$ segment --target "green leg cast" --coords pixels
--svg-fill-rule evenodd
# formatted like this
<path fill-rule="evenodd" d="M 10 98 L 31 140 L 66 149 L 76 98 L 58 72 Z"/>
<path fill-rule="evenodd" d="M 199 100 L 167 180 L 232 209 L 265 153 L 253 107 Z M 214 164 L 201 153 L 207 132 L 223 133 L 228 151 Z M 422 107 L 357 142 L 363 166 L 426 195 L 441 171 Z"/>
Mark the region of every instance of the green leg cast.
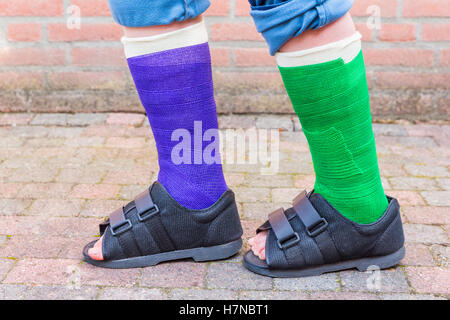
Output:
<path fill-rule="evenodd" d="M 343 215 L 354 222 L 365 224 L 374 222 L 383 214 L 388 204 L 381 182 L 379 171 L 370 111 L 369 98 L 363 56 L 361 51 L 356 58 L 346 63 L 341 59 L 319 64 L 297 67 L 279 67 L 286 88 L 294 108 L 299 118 L 308 141 L 312 156 L 316 177 L 315 192 L 320 193 Z"/>

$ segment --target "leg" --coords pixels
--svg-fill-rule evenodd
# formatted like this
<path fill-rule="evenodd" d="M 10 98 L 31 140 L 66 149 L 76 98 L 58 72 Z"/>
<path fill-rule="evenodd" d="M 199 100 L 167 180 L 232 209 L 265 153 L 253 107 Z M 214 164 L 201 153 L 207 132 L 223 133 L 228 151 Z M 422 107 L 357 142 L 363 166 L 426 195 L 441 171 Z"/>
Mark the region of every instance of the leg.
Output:
<path fill-rule="evenodd" d="M 125 36 L 122 40 L 129 67 L 142 103 L 146 111 L 155 139 L 158 153 L 159 169 L 158 181 L 136 199 L 123 208 L 111 214 L 101 239 L 85 248 L 86 261 L 97 265 L 120 268 L 147 265 L 177 258 L 192 257 L 197 260 L 208 260 L 227 257 L 237 252 L 242 232 L 233 195 L 226 185 L 220 160 L 218 127 L 212 80 L 211 61 L 206 30 L 199 12 L 193 12 L 209 1 L 202 0 L 186 12 L 185 1 L 160 0 L 156 5 L 149 1 L 143 11 L 164 14 L 169 5 L 172 9 L 168 11 L 174 15 L 166 24 L 158 24 L 167 21 L 168 17 L 147 15 L 135 9 L 136 2 L 110 0 L 113 15 L 125 28 Z M 119 10 L 132 11 L 131 18 Z M 117 235 L 116 226 L 119 231 L 125 229 L 124 235 Z M 191 18 L 180 21 L 180 17 L 185 18 L 190 14 Z M 226 230 L 215 233 L 217 228 Z M 210 143 L 204 143 L 208 135 Z M 198 143 L 197 135 L 202 139 Z"/>
<path fill-rule="evenodd" d="M 284 45 L 282 45 L 278 52 L 293 52 L 305 50 L 329 44 L 346 38 L 352 36 L 355 32 L 355 26 L 349 13 L 346 13 L 344 16 L 320 29 L 308 30 L 301 34 L 288 40 Z M 265 258 L 265 249 L 267 230 L 259 233 L 253 238 L 249 239 L 249 244 L 255 255 L 264 260 Z"/>
<path fill-rule="evenodd" d="M 274 276 L 295 276 L 312 275 L 354 267 L 363 270 L 369 262 L 378 262 L 380 267 L 389 267 L 396 264 L 404 253 L 401 221 L 396 200 L 385 196 L 379 172 L 369 104 L 369 99 L 360 39 L 349 14 L 342 11 L 352 2 L 345 0 L 326 0 L 311 6 L 301 1 L 290 1 L 278 7 L 263 10 L 250 0 L 256 25 L 268 42 L 271 53 L 275 55 L 288 94 L 301 123 L 309 144 L 316 176 L 314 192 L 309 194 L 301 194 L 294 200 L 293 207 L 285 211 L 277 210 L 269 216 L 269 221 L 259 228 L 257 236 L 249 240 L 251 251 L 244 257 L 244 265 L 254 272 Z M 297 16 L 289 12 L 282 12 L 288 8 L 297 10 Z M 384 255 L 382 259 L 377 255 Z"/>

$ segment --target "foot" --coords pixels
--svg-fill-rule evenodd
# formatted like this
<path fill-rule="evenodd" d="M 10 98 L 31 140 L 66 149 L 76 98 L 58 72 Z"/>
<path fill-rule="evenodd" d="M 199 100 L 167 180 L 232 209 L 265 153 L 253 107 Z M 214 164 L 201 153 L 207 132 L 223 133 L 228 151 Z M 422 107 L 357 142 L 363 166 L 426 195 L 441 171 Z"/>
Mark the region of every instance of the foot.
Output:
<path fill-rule="evenodd" d="M 262 260 L 265 260 L 265 247 L 267 234 L 268 232 L 267 231 L 264 231 L 257 233 L 256 236 L 249 239 L 248 243 L 252 252 Z"/>
<path fill-rule="evenodd" d="M 102 245 L 103 235 L 95 244 L 93 247 L 88 250 L 88 255 L 93 259 L 99 261 L 103 260 L 102 247 Z"/>

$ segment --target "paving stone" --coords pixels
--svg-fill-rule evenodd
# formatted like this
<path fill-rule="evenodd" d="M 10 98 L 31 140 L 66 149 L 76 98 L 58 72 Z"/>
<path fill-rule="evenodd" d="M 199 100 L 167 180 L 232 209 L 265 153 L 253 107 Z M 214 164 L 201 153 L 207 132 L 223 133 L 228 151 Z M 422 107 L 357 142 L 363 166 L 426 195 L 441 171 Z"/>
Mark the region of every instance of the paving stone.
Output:
<path fill-rule="evenodd" d="M 380 296 L 382 300 L 448 300 L 442 297 L 432 295 L 416 294 L 403 294 L 399 293 L 401 294 L 383 294 Z"/>
<path fill-rule="evenodd" d="M 388 192 L 389 196 L 396 198 L 399 202 L 401 207 L 402 206 L 410 206 L 425 205 L 425 203 L 420 194 L 414 191 L 404 191 L 392 190 Z"/>
<path fill-rule="evenodd" d="M 372 127 L 376 136 L 380 135 L 391 136 L 408 136 L 408 132 L 407 131 L 402 125 L 388 124 L 384 124 L 374 123 Z"/>
<path fill-rule="evenodd" d="M 34 114 L 26 113 L 4 113 L 0 115 L 0 125 L 11 125 L 9 126 L 23 125 L 28 124 L 30 121 L 34 116 Z"/>
<path fill-rule="evenodd" d="M 437 178 L 436 180 L 438 184 L 443 190 L 450 191 L 450 179 L 446 178 Z"/>
<path fill-rule="evenodd" d="M 298 175 L 294 176 L 294 185 L 299 191 L 304 190 L 312 190 L 314 187 L 315 180 L 315 176 L 313 175 Z"/>
<path fill-rule="evenodd" d="M 32 200 L 28 199 L 0 199 L 0 215 L 21 215 L 26 214 L 26 208 L 29 207 L 32 202 Z"/>
<path fill-rule="evenodd" d="M 127 202 L 123 200 L 86 200 L 86 203 L 79 216 L 88 217 L 107 217 L 111 213 L 122 206 L 124 206 Z"/>
<path fill-rule="evenodd" d="M 6 243 L 7 237 L 8 236 L 2 235 L 0 235 L 0 248 Z"/>
<path fill-rule="evenodd" d="M 5 278 L 5 277 L 7 274 L 11 269 L 15 263 L 15 260 L 11 259 L 0 258 L 0 281 Z"/>
<path fill-rule="evenodd" d="M 50 113 L 46 114 L 37 114 L 31 122 L 31 125 L 46 125 L 44 126 L 53 125 L 58 125 L 62 126 L 67 124 L 67 114 L 59 113 L 51 114 L 53 113 Z"/>
<path fill-rule="evenodd" d="M 419 224 L 405 224 L 403 225 L 405 236 L 406 242 L 411 242 L 429 244 L 433 244 L 440 243 L 444 244 L 449 242 L 447 236 L 440 226 L 435 226 L 425 225 Z"/>
<path fill-rule="evenodd" d="M 270 201 L 270 189 L 268 188 L 255 188 L 239 187 L 234 189 L 234 192 L 236 197 L 236 201 L 239 202 L 266 202 Z"/>
<path fill-rule="evenodd" d="M 73 126 L 84 126 L 102 123 L 104 123 L 109 115 L 102 113 L 78 113 L 76 114 L 71 114 L 67 115 L 67 124 Z"/>
<path fill-rule="evenodd" d="M 172 289 L 170 298 L 174 300 L 232 300 L 236 300 L 238 297 L 238 293 L 234 291 L 229 290 L 217 289 L 213 290 L 205 289 Z"/>
<path fill-rule="evenodd" d="M 145 118 L 145 116 L 141 114 L 123 113 L 113 113 L 108 116 L 108 117 L 106 121 L 107 124 L 114 125 L 141 125 Z"/>
<path fill-rule="evenodd" d="M 74 198 L 95 199 L 112 199 L 116 198 L 119 192 L 120 188 L 118 185 L 106 184 L 79 184 L 74 186 L 69 196 Z"/>
<path fill-rule="evenodd" d="M 116 137 L 111 137 L 106 139 L 105 146 L 111 148 L 139 148 L 144 146 L 146 141 L 145 138 L 141 137 L 130 138 Z"/>
<path fill-rule="evenodd" d="M 293 180 L 292 176 L 288 175 L 265 176 L 257 174 L 247 174 L 245 180 L 246 184 L 251 187 L 292 187 L 293 185 Z"/>
<path fill-rule="evenodd" d="M 154 288 L 149 289 L 147 288 L 133 288 L 107 287 L 102 290 L 97 300 L 163 300 L 167 300 L 167 294 L 160 289 Z"/>
<path fill-rule="evenodd" d="M 53 127 L 48 131 L 48 135 L 46 135 L 50 138 L 59 138 L 72 139 L 81 135 L 84 130 L 84 128 L 70 127 Z"/>
<path fill-rule="evenodd" d="M 106 174 L 106 170 L 103 168 L 84 169 L 80 170 L 79 168 L 65 168 L 60 170 L 58 174 L 55 178 L 56 183 L 57 182 L 73 183 L 94 184 L 99 183 Z"/>
<path fill-rule="evenodd" d="M 63 286 L 58 286 L 38 285 L 36 286 L 32 286 L 26 294 L 26 299 L 29 300 L 93 300 L 97 297 L 98 290 L 96 287 L 78 286 L 69 285 Z"/>
<path fill-rule="evenodd" d="M 7 148 L 20 147 L 24 142 L 24 140 L 20 138 L 16 137 L 12 137 L 8 136 L 10 137 L 0 137 L 0 147 L 3 148 Z"/>
<path fill-rule="evenodd" d="M 257 128 L 268 129 L 278 129 L 282 131 L 293 131 L 294 129 L 294 124 L 291 116 L 266 115 L 262 115 L 257 117 L 256 122 L 256 126 Z"/>
<path fill-rule="evenodd" d="M 28 293 L 29 288 L 25 285 L 18 285 L 4 284 L 0 284 L 0 300 L 21 300 L 25 299 L 25 298 Z"/>
<path fill-rule="evenodd" d="M 109 184 L 134 184 L 149 185 L 153 182 L 151 180 L 153 176 L 154 172 L 151 171 L 150 168 L 135 168 L 128 170 L 120 170 L 112 171 L 108 172 L 104 178 L 103 177 L 102 183 Z"/>
<path fill-rule="evenodd" d="M 255 274 L 246 269 L 239 263 L 211 263 L 208 269 L 206 280 L 207 288 L 212 289 L 217 288 L 237 290 L 267 290 L 272 288 L 272 279 Z M 239 278 L 239 282 L 235 280 Z"/>
<path fill-rule="evenodd" d="M 414 176 L 431 177 L 449 177 L 450 175 L 449 171 L 444 167 L 439 166 L 423 165 L 410 164 L 406 164 L 404 167 L 406 171 L 410 174 Z"/>
<path fill-rule="evenodd" d="M 86 200 L 74 199 L 69 200 L 61 199 L 36 199 L 27 211 L 27 214 L 53 217 L 58 216 L 78 216 Z"/>
<path fill-rule="evenodd" d="M 306 300 L 309 298 L 308 294 L 302 292 L 284 291 L 241 291 L 239 297 L 240 300 Z"/>
<path fill-rule="evenodd" d="M 0 247 L 0 257 L 27 258 L 56 258 L 63 247 L 65 238 L 57 237 L 45 237 L 33 235 L 14 235 L 9 238 L 6 244 Z"/>
<path fill-rule="evenodd" d="M 405 215 L 410 223 L 425 224 L 450 224 L 450 207 L 441 207 L 419 206 L 412 207 L 406 207 L 400 208 Z"/>
<path fill-rule="evenodd" d="M 450 286 L 448 285 L 450 282 L 450 269 L 446 268 L 438 267 L 407 267 L 406 270 L 411 285 L 416 292 L 421 293 L 446 294 L 450 294 Z"/>
<path fill-rule="evenodd" d="M 424 191 L 420 193 L 426 201 L 426 202 L 432 206 L 450 206 L 450 191 L 432 191 L 434 192 L 428 191 Z"/>
<path fill-rule="evenodd" d="M 241 264 L 242 256 L 248 249 L 245 244 L 237 255 L 223 262 L 197 263 L 189 261 L 162 264 L 150 268 L 123 270 L 113 270 L 94 267 L 82 261 L 82 249 L 89 242 L 98 238 L 98 223 L 111 212 L 131 200 L 157 178 L 158 162 L 155 143 L 148 122 L 143 114 L 2 114 L 0 118 L 0 299 L 219 299 L 397 299 L 448 299 L 450 223 L 449 184 L 450 153 L 447 147 L 450 125 L 375 124 L 382 183 L 387 193 L 399 199 L 406 237 L 406 255 L 397 268 L 381 271 L 381 291 L 366 288 L 370 274 L 350 271 L 302 279 L 273 279 L 259 276 L 248 271 Z M 282 128 L 279 144 L 279 166 L 276 174 L 263 176 L 260 164 L 224 164 L 227 183 L 235 191 L 244 231 L 244 244 L 271 211 L 281 206 L 289 207 L 293 197 L 302 189 L 313 189 L 315 178 L 308 145 L 296 115 L 283 116 L 225 115 L 220 120 L 222 128 Z M 18 260 L 4 258 L 12 255 Z"/>
<path fill-rule="evenodd" d="M 404 272 L 401 268 L 393 269 L 361 272 L 357 271 L 348 271 L 340 272 L 341 283 L 344 291 L 380 292 L 409 292 L 409 287 Z"/>
<path fill-rule="evenodd" d="M 220 115 L 218 116 L 219 128 L 224 129 L 230 129 L 241 128 L 246 129 L 250 128 L 255 127 L 256 121 L 256 117 L 251 115 L 247 116 L 248 115 L 238 115 L 240 116 L 232 115 Z"/>
<path fill-rule="evenodd" d="M 145 185 L 138 185 L 132 184 L 134 185 L 128 185 L 122 186 L 121 190 L 120 191 L 119 198 L 131 201 L 132 200 L 138 195 L 149 187 L 149 184 Z"/>
<path fill-rule="evenodd" d="M 378 296 L 374 294 L 362 292 L 343 292 L 327 291 L 324 291 L 320 292 L 313 292 L 310 297 L 311 300 L 379 300 Z"/>
<path fill-rule="evenodd" d="M 392 189 L 397 190 L 437 190 L 439 189 L 435 180 L 426 178 L 406 177 L 396 177 L 388 179 Z"/>
<path fill-rule="evenodd" d="M 35 198 L 33 199 L 43 198 L 62 199 L 67 198 L 69 192 L 72 187 L 72 184 L 60 183 L 28 183 L 19 191 L 17 196 L 20 198 Z"/>
<path fill-rule="evenodd" d="M 80 261 L 63 259 L 24 259 L 18 261 L 12 270 L 8 274 L 3 282 L 13 284 L 68 284 L 70 279 L 68 271 L 72 267 L 78 265 Z"/>
<path fill-rule="evenodd" d="M 302 191 L 296 188 L 275 188 L 273 189 L 272 190 L 272 201 L 274 202 L 278 202 L 291 203 L 294 198 Z"/>
<path fill-rule="evenodd" d="M 141 275 L 141 269 L 112 269 L 102 268 L 96 267 L 87 263 L 83 263 L 78 265 L 78 273 L 80 276 L 80 282 L 82 286 L 104 286 L 125 287 L 129 288 L 130 287 L 136 286 L 138 282 Z"/>
<path fill-rule="evenodd" d="M 405 248 L 406 246 L 406 252 L 405 257 L 401 260 L 400 264 L 410 266 L 434 266 L 435 264 L 429 248 L 430 247 L 420 244 L 406 243 Z"/>
<path fill-rule="evenodd" d="M 70 147 L 99 147 L 103 146 L 105 139 L 102 137 L 77 137 L 75 138 L 69 139 L 65 141 L 64 145 Z"/>
<path fill-rule="evenodd" d="M 146 268 L 142 270 L 142 278 L 139 285 L 147 287 L 183 288 L 194 287 L 204 287 L 204 280 L 206 272 L 206 264 L 190 262 L 173 262 L 171 263 L 164 263 L 154 266 L 151 268 Z M 176 274 L 176 277 L 172 276 Z"/>
<path fill-rule="evenodd" d="M 450 247 L 446 246 L 438 245 L 432 245 L 431 247 L 431 251 L 436 261 L 438 266 L 449 268 L 450 266 Z"/>
<path fill-rule="evenodd" d="M 325 274 L 318 276 L 307 277 L 301 278 L 295 278 L 291 279 L 287 278 L 274 278 L 274 288 L 278 290 L 299 291 L 315 291 L 332 290 L 336 290 L 340 288 L 338 281 L 337 275 L 331 273 L 329 274 Z"/>
<path fill-rule="evenodd" d="M 281 203 L 271 203 L 273 202 L 267 203 L 262 202 L 260 203 L 257 202 L 253 203 L 243 203 L 243 212 L 245 219 L 258 220 L 258 221 L 263 220 L 267 220 L 270 213 L 276 210 L 281 207 L 286 209 L 292 206 L 289 202 Z"/>

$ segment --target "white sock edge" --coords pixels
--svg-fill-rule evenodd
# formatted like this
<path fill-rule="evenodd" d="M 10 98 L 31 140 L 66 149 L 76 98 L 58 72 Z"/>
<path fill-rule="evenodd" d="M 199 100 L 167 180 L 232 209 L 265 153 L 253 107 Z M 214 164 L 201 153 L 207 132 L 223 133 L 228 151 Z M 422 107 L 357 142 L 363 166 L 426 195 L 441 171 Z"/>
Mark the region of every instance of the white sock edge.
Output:
<path fill-rule="evenodd" d="M 345 38 L 341 40 L 324 45 L 308 49 L 291 52 L 277 52 L 275 55 L 277 63 L 280 67 L 295 67 L 323 63 L 335 60 L 341 58 L 343 59 L 345 63 L 352 61 L 359 53 L 361 49 L 361 35 L 359 32 L 355 32 L 352 36 Z"/>
<path fill-rule="evenodd" d="M 125 54 L 126 58 L 134 57 L 157 52 L 173 49 L 200 44 L 208 42 L 208 35 L 204 21 L 199 22 L 199 23 L 177 30 L 165 33 L 147 37 L 122 37 L 121 40 L 124 46 Z"/>

